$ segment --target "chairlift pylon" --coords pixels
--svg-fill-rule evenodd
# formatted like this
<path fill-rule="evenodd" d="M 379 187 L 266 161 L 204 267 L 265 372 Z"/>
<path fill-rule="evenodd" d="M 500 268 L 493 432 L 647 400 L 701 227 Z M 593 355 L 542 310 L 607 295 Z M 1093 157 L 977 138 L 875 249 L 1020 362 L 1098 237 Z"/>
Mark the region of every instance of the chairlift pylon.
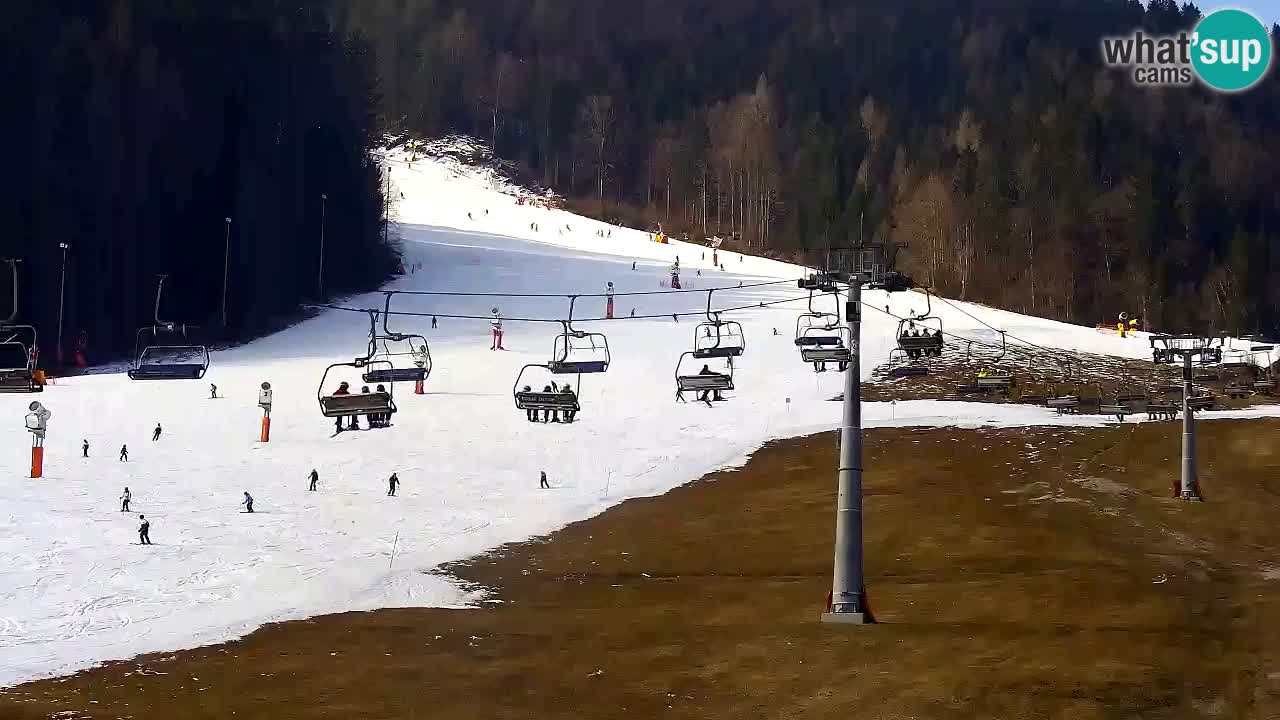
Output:
<path fill-rule="evenodd" d="M 203 378 L 210 364 L 210 356 L 206 346 L 191 343 L 188 335 L 189 325 L 162 320 L 160 312 L 164 286 L 168 276 L 162 273 L 158 278 L 154 310 L 154 324 L 138 329 L 135 342 L 135 366 L 127 372 L 132 380 L 195 380 Z M 172 338 L 179 342 L 165 342 L 165 338 Z"/>

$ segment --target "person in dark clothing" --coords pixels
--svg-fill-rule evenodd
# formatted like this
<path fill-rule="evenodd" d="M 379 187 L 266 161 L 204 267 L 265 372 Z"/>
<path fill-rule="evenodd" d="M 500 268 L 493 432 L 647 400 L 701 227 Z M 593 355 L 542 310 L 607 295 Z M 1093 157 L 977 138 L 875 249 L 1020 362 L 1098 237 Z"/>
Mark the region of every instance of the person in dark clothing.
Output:
<path fill-rule="evenodd" d="M 545 409 L 543 417 L 543 422 L 554 422 L 559 423 L 558 411 L 551 409 Z M 546 393 L 551 393 L 555 392 L 554 388 L 550 385 L 545 385 L 543 392 Z"/>
<path fill-rule="evenodd" d="M 712 406 L 712 390 L 703 390 L 698 399 L 704 402 L 710 407 Z M 698 375 L 703 375 L 716 376 L 721 374 L 710 370 L 708 365 L 704 364 L 703 368 L 699 371 Z M 714 401 L 723 401 L 720 390 L 714 390 Z"/>
<path fill-rule="evenodd" d="M 127 445 L 122 445 L 120 452 L 119 461 L 128 461 L 128 452 Z"/>
<path fill-rule="evenodd" d="M 632 268 L 631 268 L 633 271 L 636 270 L 636 263 L 637 262 L 633 261 L 632 266 Z"/>
<path fill-rule="evenodd" d="M 350 395 L 349 383 L 345 382 L 342 382 L 337 390 L 332 394 L 335 396 L 345 396 Z M 335 424 L 336 432 L 339 433 L 344 430 L 342 423 L 343 417 L 339 415 L 335 420 Z M 355 415 L 351 418 L 353 425 L 355 420 Z"/>
<path fill-rule="evenodd" d="M 392 497 L 396 496 L 397 487 L 401 484 L 397 474 L 393 472 L 388 481 L 388 490 L 387 495 Z"/>
<path fill-rule="evenodd" d="M 371 429 L 376 426 L 375 419 L 376 415 L 370 414 L 366 416 L 367 426 Z M 350 429 L 355 430 L 359 430 L 358 417 L 353 415 Z M 362 386 L 361 393 L 362 395 L 366 395 L 370 394 L 370 389 L 366 386 Z"/>
<path fill-rule="evenodd" d="M 390 415 L 386 413 L 380 413 L 377 415 L 378 427 L 383 428 L 387 427 L 390 422 Z M 379 393 L 386 393 L 385 385 L 380 384 L 376 386 L 376 391 Z"/>
<path fill-rule="evenodd" d="M 431 328 L 433 329 L 437 329 L 438 323 L 438 319 L 434 316 L 432 317 Z"/>
<path fill-rule="evenodd" d="M 563 395 L 567 397 L 571 402 L 576 401 L 576 392 L 567 384 L 558 391 Z M 572 423 L 576 415 L 576 411 L 571 406 L 565 408 L 563 412 L 565 423 Z"/>
<path fill-rule="evenodd" d="M 254 501 L 251 495 L 247 491 L 243 493 L 244 497 L 240 505 L 244 506 L 246 508 L 245 513 L 254 513 L 253 506 Z"/>
<path fill-rule="evenodd" d="M 538 422 L 537 410 L 533 408 L 526 408 L 527 419 L 531 422 Z M 523 387 L 521 392 L 526 393 L 532 392 L 531 386 L 527 385 Z"/>
<path fill-rule="evenodd" d="M 211 384 L 211 394 L 210 399 L 217 399 L 217 388 L 216 384 Z"/>
<path fill-rule="evenodd" d="M 89 448 L 89 444 L 87 439 L 82 441 L 82 458 L 88 458 Z"/>
<path fill-rule="evenodd" d="M 309 476 L 309 491 L 316 491 L 319 477 L 317 470 L 313 468 Z"/>
<path fill-rule="evenodd" d="M 545 471 L 541 471 L 540 476 L 540 489 L 550 489 L 550 486 L 548 482 L 547 475 Z"/>
<path fill-rule="evenodd" d="M 131 494 L 130 489 L 126 486 L 120 499 L 122 504 L 120 512 L 130 512 Z"/>
<path fill-rule="evenodd" d="M 140 525 L 138 531 L 141 545 L 151 545 L 152 543 L 149 537 L 150 522 L 146 520 L 145 515 L 139 515 Z"/>
<path fill-rule="evenodd" d="M 161 437 L 162 431 L 161 425 L 158 423 L 153 432 L 152 441 L 157 441 Z"/>

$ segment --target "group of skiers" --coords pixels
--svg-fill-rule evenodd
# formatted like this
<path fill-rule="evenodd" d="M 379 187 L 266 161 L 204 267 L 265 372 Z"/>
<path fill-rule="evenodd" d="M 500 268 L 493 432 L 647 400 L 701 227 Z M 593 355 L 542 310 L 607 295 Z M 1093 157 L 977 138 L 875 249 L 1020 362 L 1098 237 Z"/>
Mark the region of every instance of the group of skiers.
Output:
<path fill-rule="evenodd" d="M 127 444 L 123 444 L 118 455 L 119 462 L 127 462 L 129 458 L 129 452 Z M 154 442 L 159 441 L 163 432 L 161 424 L 158 422 L 153 431 L 151 440 Z M 90 444 L 87 439 L 82 439 L 82 458 L 89 458 Z"/>

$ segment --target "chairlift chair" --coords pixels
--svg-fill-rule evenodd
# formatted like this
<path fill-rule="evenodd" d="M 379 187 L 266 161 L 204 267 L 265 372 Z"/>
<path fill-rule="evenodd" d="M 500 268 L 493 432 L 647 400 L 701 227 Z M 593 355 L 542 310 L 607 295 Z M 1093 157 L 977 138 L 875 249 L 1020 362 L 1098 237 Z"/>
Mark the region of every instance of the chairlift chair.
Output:
<path fill-rule="evenodd" d="M 925 312 L 902 319 L 899 323 L 896 336 L 898 347 L 914 358 L 922 356 L 940 356 L 944 347 L 942 319 L 932 314 L 931 294 L 929 288 L 925 286 L 926 306 Z M 919 335 L 908 334 L 908 330 L 914 330 L 918 324 L 922 331 Z"/>
<path fill-rule="evenodd" d="M 558 375 L 569 374 L 590 374 L 607 372 L 611 358 L 607 338 L 603 333 L 585 331 L 574 328 L 572 317 L 576 296 L 572 296 L 568 318 L 562 322 L 563 332 L 557 336 L 553 346 L 553 359 L 546 365 L 551 372 Z"/>
<path fill-rule="evenodd" d="M 389 329 L 390 305 L 393 292 L 387 292 L 383 314 L 383 326 L 381 334 L 376 332 L 376 325 L 371 328 L 369 362 L 362 377 L 365 383 L 393 383 L 398 382 L 415 383 L 427 380 L 432 368 L 432 361 L 427 340 L 423 335 L 394 332 Z"/>
<path fill-rule="evenodd" d="M 394 382 L 389 382 L 387 390 L 336 395 L 331 391 L 327 391 L 330 373 L 340 368 L 350 368 L 361 372 L 363 376 L 367 376 L 369 366 L 391 366 L 388 360 L 370 360 L 375 349 L 372 338 L 376 330 L 377 311 L 372 309 L 369 313 L 371 326 L 371 341 L 367 347 L 366 355 L 355 358 L 349 362 L 331 364 L 326 368 L 317 390 L 317 400 L 323 416 L 327 418 L 336 418 L 360 415 L 391 415 L 398 411 L 394 401 Z"/>
<path fill-rule="evenodd" d="M 131 380 L 197 380 L 203 378 L 210 364 L 210 356 L 206 346 L 191 343 L 188 334 L 189 327 L 160 319 L 160 308 L 163 290 L 167 275 L 159 275 L 154 311 L 154 325 L 140 328 L 136 333 L 134 367 L 127 372 Z"/>
<path fill-rule="evenodd" d="M 43 391 L 43 384 L 37 377 L 35 365 L 38 349 L 38 334 L 35 326 L 17 323 L 19 304 L 19 278 L 17 270 L 18 259 L 8 259 L 12 274 L 13 296 L 11 312 L 8 317 L 0 321 L 0 393 L 27 393 Z"/>
<path fill-rule="evenodd" d="M 706 320 L 695 327 L 695 338 L 693 354 L 696 359 L 741 357 L 745 351 L 745 337 L 741 323 L 734 321 L 725 321 L 720 318 L 720 313 L 711 310 L 712 298 L 714 289 L 707 292 Z"/>
<path fill-rule="evenodd" d="M 572 423 L 580 409 L 579 396 L 581 376 L 579 373 L 575 385 L 568 393 L 562 390 L 548 391 L 535 390 L 532 385 L 522 386 L 526 372 L 534 368 L 540 368 L 551 374 L 560 374 L 549 364 L 526 364 L 519 372 L 513 386 L 513 397 L 516 408 L 527 411 L 551 411 L 561 413 L 566 423 Z"/>
<path fill-rule="evenodd" d="M 828 362 L 837 364 L 840 372 L 844 372 L 852 360 L 848 328 L 838 325 L 833 328 L 813 327 L 806 329 L 796 341 L 801 350 L 802 362 L 817 364 L 820 371 Z"/>
<path fill-rule="evenodd" d="M 895 348 L 889 352 L 890 369 L 887 374 L 891 378 L 898 378 L 924 376 L 929 374 L 929 369 L 925 366 L 913 363 L 912 359 L 906 350 L 899 348 Z"/>
<path fill-rule="evenodd" d="M 675 375 L 677 400 L 682 402 L 686 401 L 683 393 L 690 392 L 701 393 L 712 392 L 718 395 L 721 392 L 734 390 L 734 369 L 731 359 L 727 363 L 727 372 L 713 372 L 703 373 L 699 371 L 692 373 L 684 371 L 687 359 L 701 360 L 694 351 L 685 351 L 678 360 Z"/>

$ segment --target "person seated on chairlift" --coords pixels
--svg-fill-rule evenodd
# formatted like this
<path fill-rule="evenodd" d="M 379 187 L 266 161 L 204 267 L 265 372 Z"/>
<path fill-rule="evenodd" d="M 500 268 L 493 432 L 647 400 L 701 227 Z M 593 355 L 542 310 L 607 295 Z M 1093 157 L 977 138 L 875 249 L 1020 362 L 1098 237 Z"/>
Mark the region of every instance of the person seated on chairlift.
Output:
<path fill-rule="evenodd" d="M 717 401 L 723 401 L 720 390 L 716 388 L 712 397 L 712 390 L 703 390 L 698 399 L 707 403 L 710 408 L 712 400 Z M 719 376 L 723 374 L 709 370 L 709 365 L 704 364 L 703 368 L 699 371 L 699 375 Z"/>
<path fill-rule="evenodd" d="M 537 410 L 533 408 L 526 408 L 527 419 L 531 422 L 537 422 Z M 531 393 L 532 391 L 531 386 L 527 385 L 521 389 L 521 393 Z"/>
<path fill-rule="evenodd" d="M 377 427 L 386 427 L 389 422 L 389 415 L 385 413 L 378 413 L 370 418 L 377 421 Z M 376 387 L 376 393 L 386 393 L 385 385 L 379 383 Z"/>
<path fill-rule="evenodd" d="M 576 400 L 575 394 L 572 388 L 567 384 L 560 388 L 559 392 L 567 398 L 572 400 Z M 564 421 L 567 423 L 572 422 L 577 412 L 570 407 L 566 407 L 564 411 Z"/>
<path fill-rule="evenodd" d="M 558 412 L 559 411 L 549 408 L 544 410 L 543 423 L 552 422 L 560 423 Z M 542 392 L 548 394 L 554 393 L 555 391 L 552 386 L 554 383 L 545 386 Z"/>
<path fill-rule="evenodd" d="M 345 396 L 350 395 L 349 383 L 344 381 L 340 383 L 338 389 L 334 391 L 333 396 Z M 336 432 L 342 432 L 344 429 L 342 424 L 343 416 L 339 416 L 335 418 L 335 424 Z M 354 416 L 352 416 L 352 421 L 354 421 Z"/>

